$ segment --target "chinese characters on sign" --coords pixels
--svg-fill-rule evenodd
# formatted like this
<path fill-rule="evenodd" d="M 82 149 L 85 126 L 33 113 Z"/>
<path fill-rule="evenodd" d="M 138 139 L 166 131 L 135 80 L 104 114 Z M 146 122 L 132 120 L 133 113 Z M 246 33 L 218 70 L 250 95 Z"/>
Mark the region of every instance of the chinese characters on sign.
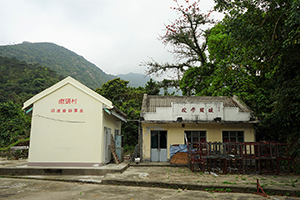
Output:
<path fill-rule="evenodd" d="M 51 108 L 51 113 L 82 113 L 85 111 L 81 108 Z M 69 98 L 62 98 L 58 100 L 58 104 L 77 104 L 77 99 Z"/>
<path fill-rule="evenodd" d="M 75 109 L 65 109 L 67 108 L 62 109 L 58 108 L 59 109 L 52 108 L 51 111 L 51 113 L 83 113 L 84 112 L 83 109 L 73 108 Z"/>
<path fill-rule="evenodd" d="M 196 103 L 173 103 L 171 104 L 172 108 L 172 119 L 176 120 L 178 117 L 182 117 L 185 120 L 197 120 L 210 121 L 215 119 L 215 118 L 223 115 L 223 111 L 222 107 L 223 107 L 222 103 L 216 102 L 208 103 L 202 102 L 198 102 L 200 103 L 194 102 Z"/>
<path fill-rule="evenodd" d="M 181 113 L 205 113 L 205 108 L 203 107 L 201 107 L 197 109 L 194 107 L 190 108 L 192 109 L 186 109 L 188 108 L 184 107 L 181 109 Z M 210 113 L 214 113 L 214 109 L 215 108 L 211 107 L 207 109 L 207 112 Z M 218 110 L 220 111 L 220 109 L 218 106 Z"/>
<path fill-rule="evenodd" d="M 65 98 L 61 98 L 63 99 L 59 99 L 58 104 L 77 104 L 77 99 Z"/>

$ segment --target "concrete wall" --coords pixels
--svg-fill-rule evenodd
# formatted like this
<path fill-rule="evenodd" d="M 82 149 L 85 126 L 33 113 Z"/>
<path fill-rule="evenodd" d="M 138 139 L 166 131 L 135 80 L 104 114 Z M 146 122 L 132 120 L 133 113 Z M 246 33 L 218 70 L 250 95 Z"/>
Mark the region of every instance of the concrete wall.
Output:
<path fill-rule="evenodd" d="M 158 124 L 150 123 L 142 123 L 142 136 L 143 150 L 142 148 L 143 156 L 143 160 L 150 160 L 151 140 L 151 130 L 167 130 L 167 135 L 168 159 L 170 159 L 169 149 L 170 145 L 177 144 L 184 144 L 184 131 L 206 131 L 206 136 L 207 142 L 216 142 L 214 141 L 222 142 L 222 131 L 244 131 L 244 142 L 255 142 L 255 132 L 253 124 L 226 124 L 214 123 L 210 123 L 204 124 L 206 123 L 196 124 L 197 123 L 189 124 L 185 124 L 183 128 L 181 123 Z"/>
<path fill-rule="evenodd" d="M 104 126 L 109 128 L 111 129 L 111 133 L 114 137 L 115 130 L 119 130 L 121 135 L 121 120 L 117 120 L 114 116 L 107 114 L 109 113 L 104 112 L 104 116 L 103 120 L 104 118 L 103 124 Z"/>
<path fill-rule="evenodd" d="M 192 120 L 190 121 L 213 121 L 215 118 L 220 117 L 222 121 L 249 121 L 251 114 L 248 112 L 239 112 L 239 107 L 224 107 L 222 102 L 212 102 L 210 103 L 172 103 L 170 107 L 157 107 L 156 112 L 152 112 L 142 113 L 142 115 L 146 121 L 152 120 L 159 121 L 157 120 L 166 121 L 176 121 L 179 116 L 186 121 Z"/>
<path fill-rule="evenodd" d="M 66 165 L 87 166 L 101 164 L 103 161 L 103 114 L 102 105 L 103 104 L 71 85 L 68 84 L 63 87 L 46 96 L 34 103 L 33 110 L 30 140 L 29 159 L 29 165 L 60 165 L 62 166 Z"/>

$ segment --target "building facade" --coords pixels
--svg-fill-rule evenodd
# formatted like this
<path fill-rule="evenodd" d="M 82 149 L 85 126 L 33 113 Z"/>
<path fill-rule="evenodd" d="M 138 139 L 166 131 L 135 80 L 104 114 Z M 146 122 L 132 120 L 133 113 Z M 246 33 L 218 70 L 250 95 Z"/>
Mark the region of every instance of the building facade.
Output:
<path fill-rule="evenodd" d="M 204 97 L 168 96 L 153 96 L 145 94 L 143 100 L 141 113 L 140 152 L 143 161 L 162 162 L 167 162 L 170 158 L 170 145 L 179 144 L 186 144 L 187 142 L 231 142 L 235 141 L 244 142 L 255 142 L 255 133 L 254 126 L 257 122 L 254 117 L 251 109 L 244 104 L 238 97 L 234 96 L 232 98 L 226 97 Z"/>
<path fill-rule="evenodd" d="M 126 115 L 120 111 L 108 100 L 71 77 L 68 77 L 36 95 L 24 103 L 23 110 L 32 115 L 29 155 L 28 162 L 28 166 L 60 166 L 97 167 L 109 162 L 111 158 L 111 153 L 109 147 L 111 140 L 111 135 L 117 134 L 121 134 L 121 122 L 126 120 Z"/>

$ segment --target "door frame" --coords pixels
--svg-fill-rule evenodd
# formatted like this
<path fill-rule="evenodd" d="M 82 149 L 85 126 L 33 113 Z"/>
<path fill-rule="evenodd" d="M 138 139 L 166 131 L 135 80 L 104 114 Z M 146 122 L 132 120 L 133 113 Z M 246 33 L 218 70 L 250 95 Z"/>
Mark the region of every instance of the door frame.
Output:
<path fill-rule="evenodd" d="M 168 140 L 167 136 L 168 136 L 167 130 L 151 130 L 150 137 L 150 162 L 167 162 L 168 154 Z M 161 133 L 159 132 L 165 132 L 166 142 L 165 147 L 166 145 L 166 148 L 161 148 L 160 145 L 160 137 Z M 157 148 L 152 148 L 152 135 L 154 131 L 157 132 Z M 157 153 L 157 160 L 153 161 L 154 156 L 154 152 Z M 163 153 L 161 150 L 163 149 Z"/>
<path fill-rule="evenodd" d="M 105 163 L 109 163 L 111 159 L 111 153 L 109 145 L 111 144 L 111 128 L 105 127 L 104 128 L 104 142 L 105 140 L 104 147 L 104 161 Z"/>

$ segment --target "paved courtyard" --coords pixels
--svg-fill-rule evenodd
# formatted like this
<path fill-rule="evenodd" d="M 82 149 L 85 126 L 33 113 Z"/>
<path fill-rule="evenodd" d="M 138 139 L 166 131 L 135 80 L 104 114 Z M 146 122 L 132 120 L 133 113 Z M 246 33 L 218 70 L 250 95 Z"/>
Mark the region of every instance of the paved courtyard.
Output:
<path fill-rule="evenodd" d="M 256 194 L 257 188 L 257 178 L 263 189 L 271 199 L 299 199 L 300 191 L 300 177 L 295 175 L 287 174 L 274 175 L 242 174 L 215 174 L 198 172 L 194 173 L 184 166 L 174 166 L 166 164 L 158 164 L 152 163 L 135 165 L 133 164 L 122 173 L 108 173 L 104 175 L 10 175 L 0 176 L 0 198 L 3 199 L 172 199 L 268 199 Z M 26 168 L 26 160 L 18 161 L 6 161 L 1 163 L 0 170 L 4 168 Z M 116 166 L 111 165 L 113 169 Z"/>

